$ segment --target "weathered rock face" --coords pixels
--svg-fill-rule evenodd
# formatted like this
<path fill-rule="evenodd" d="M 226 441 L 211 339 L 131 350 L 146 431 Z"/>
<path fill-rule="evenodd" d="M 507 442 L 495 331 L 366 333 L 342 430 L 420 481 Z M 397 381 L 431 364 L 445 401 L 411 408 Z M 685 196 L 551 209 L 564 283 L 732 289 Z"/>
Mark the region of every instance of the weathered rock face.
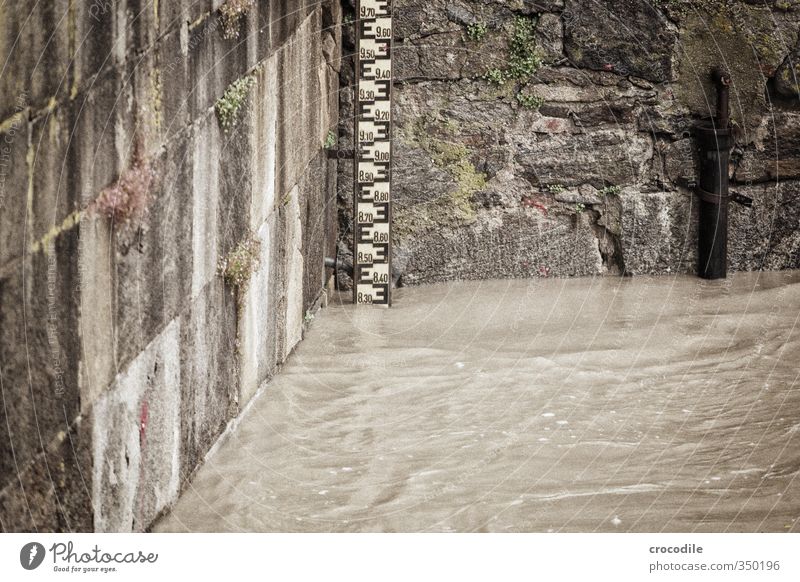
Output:
<path fill-rule="evenodd" d="M 218 9 L 223 2 L 57 2 L 0 18 L 0 55 L 12 65 L 0 78 L 0 326 L 0 384 L 5 404 L 0 421 L 10 433 L 0 440 L 0 528 L 5 531 L 144 530 L 168 507 L 228 424 L 287 357 L 302 336 L 305 314 L 319 304 L 331 273 L 324 268 L 323 256 L 332 254 L 336 238 L 335 167 L 322 150 L 328 131 L 336 126 L 341 12 L 338 2 L 254 2 L 239 22 L 226 22 Z"/>
<path fill-rule="evenodd" d="M 673 53 L 677 35 L 674 24 L 650 2 L 643 0 L 609 0 L 602 2 L 579 0 L 566 0 L 562 15 L 565 54 L 573 65 L 596 70 L 609 70 L 623 76 L 631 75 L 657 82 L 671 81 L 673 77 Z"/>
<path fill-rule="evenodd" d="M 710 69 L 725 62 L 732 76 L 731 109 L 739 134 L 731 165 L 732 189 L 757 190 L 753 209 L 731 208 L 730 267 L 735 269 L 800 267 L 793 249 L 800 239 L 796 217 L 800 187 L 796 72 L 800 4 L 726 1 L 569 0 L 557 1 L 395 0 L 395 83 L 394 257 L 405 284 L 469 278 L 693 272 L 696 268 L 697 204 L 692 190 L 698 167 L 693 127 L 716 109 L 716 91 L 710 82 Z M 340 224 L 346 249 L 350 222 L 352 166 L 341 164 L 339 178 Z M 345 144 L 352 138 L 351 66 L 343 66 L 340 135 Z M 760 190 L 780 192 L 783 207 L 769 216 L 770 196 Z M 352 31 L 345 32 L 345 54 L 352 43 Z"/>

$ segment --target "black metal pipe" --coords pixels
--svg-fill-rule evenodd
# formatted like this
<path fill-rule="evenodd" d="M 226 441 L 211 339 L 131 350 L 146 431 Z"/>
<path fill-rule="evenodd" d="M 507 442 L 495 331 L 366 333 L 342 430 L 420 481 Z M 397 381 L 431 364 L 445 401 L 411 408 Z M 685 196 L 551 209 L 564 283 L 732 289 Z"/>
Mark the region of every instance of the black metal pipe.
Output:
<path fill-rule="evenodd" d="M 713 77 L 718 89 L 717 114 L 710 122 L 697 128 L 701 157 L 701 171 L 698 183 L 699 205 L 698 275 L 705 279 L 718 279 L 727 277 L 727 255 L 729 188 L 728 171 L 730 152 L 733 145 L 732 131 L 729 122 L 728 88 L 730 84 L 730 76 L 721 70 L 714 70 Z"/>
<path fill-rule="evenodd" d="M 353 269 L 352 264 L 338 259 L 339 258 L 324 257 L 324 264 L 326 268 L 331 268 L 337 271 L 343 271 L 348 275 L 352 277 Z"/>

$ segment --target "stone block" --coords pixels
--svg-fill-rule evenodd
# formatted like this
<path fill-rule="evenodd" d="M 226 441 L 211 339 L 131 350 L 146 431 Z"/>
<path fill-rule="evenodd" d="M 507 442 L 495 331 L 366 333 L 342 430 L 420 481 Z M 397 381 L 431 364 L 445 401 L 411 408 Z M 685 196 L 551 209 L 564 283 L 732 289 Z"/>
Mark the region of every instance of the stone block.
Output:
<path fill-rule="evenodd" d="M 584 276 L 601 274 L 604 269 L 598 243 L 586 216 L 544 218 L 534 209 L 490 217 L 481 217 L 479 226 L 452 228 L 429 228 L 418 234 L 406 244 L 398 244 L 394 252 L 403 257 L 397 257 L 395 264 L 406 263 L 402 278 L 403 283 L 412 284 L 429 283 L 455 280 L 549 276 Z"/>
<path fill-rule="evenodd" d="M 315 71 L 303 70 L 305 59 L 300 42 L 292 42 L 282 47 L 278 56 L 278 75 L 281 92 L 278 113 L 277 178 L 277 192 L 280 196 L 286 193 L 296 184 L 300 172 L 304 169 L 306 161 L 305 147 L 308 137 L 307 133 L 310 129 L 308 125 L 308 107 L 304 85 L 307 75 L 312 74 L 316 75 Z"/>
<path fill-rule="evenodd" d="M 800 263 L 800 180 L 749 185 L 733 186 L 732 190 L 754 199 L 751 209 L 734 203 L 730 205 L 729 224 L 728 264 L 730 270 L 773 270 L 791 268 L 797 268 Z"/>
<path fill-rule="evenodd" d="M 9 430 L 9 438 L 0 441 L 0 489 L 13 478 L 62 431 L 66 431 L 80 412 L 80 395 L 77 375 L 81 356 L 81 346 L 78 323 L 78 277 L 77 256 L 78 234 L 76 229 L 55 240 L 47 251 L 29 255 L 12 263 L 0 281 L 0 371 L 5 397 L 4 419 Z"/>
<path fill-rule="evenodd" d="M 270 44 L 273 50 L 283 47 L 294 33 L 298 26 L 300 21 L 300 14 L 296 11 L 295 0 L 276 0 L 270 3 L 270 15 L 269 19 L 271 36 L 270 40 Z"/>
<path fill-rule="evenodd" d="M 271 259 L 273 252 L 272 246 L 276 214 L 258 229 L 256 236 L 260 244 L 259 266 L 251 275 L 247 289 L 242 298 L 238 315 L 239 347 L 241 374 L 241 405 L 246 404 L 253 396 L 262 382 L 274 373 L 275 362 L 271 356 L 272 347 L 275 342 L 274 330 L 270 325 L 270 297 L 275 291 L 270 276 L 272 268 Z"/>
<path fill-rule="evenodd" d="M 204 20 L 194 28 L 189 30 L 188 51 L 189 58 L 188 77 L 194 80 L 191 92 L 190 118 L 195 119 L 207 113 L 224 93 L 231 83 L 248 73 L 248 61 L 247 46 L 245 42 L 239 42 L 235 39 L 224 39 L 219 15 L 215 12 L 212 16 Z"/>
<path fill-rule="evenodd" d="M 150 101 L 156 123 L 156 129 L 161 141 L 166 142 L 172 139 L 185 130 L 191 119 L 193 92 L 198 89 L 196 81 L 192 81 L 189 76 L 190 51 L 198 50 L 196 44 L 190 45 L 188 23 L 182 22 L 179 27 L 163 37 L 157 46 L 157 60 L 150 85 Z M 191 38 L 192 43 L 203 42 L 203 38 L 198 35 Z M 204 29 L 205 32 L 211 34 L 214 30 Z"/>
<path fill-rule="evenodd" d="M 185 482 L 193 473 L 225 428 L 228 422 L 239 410 L 240 400 L 236 358 L 231 356 L 240 348 L 237 342 L 236 300 L 233 291 L 226 288 L 220 277 L 205 286 L 186 311 L 180 316 L 180 364 L 181 368 L 180 433 L 181 446 L 180 461 L 181 480 Z"/>
<path fill-rule="evenodd" d="M 744 183 L 751 182 L 782 181 L 800 178 L 800 113 L 793 111 L 782 111 L 778 110 L 763 119 L 752 144 L 744 148 L 734 174 L 735 181 Z"/>
<path fill-rule="evenodd" d="M 98 79 L 92 90 L 78 95 L 69 104 L 70 111 L 69 120 L 58 129 L 67 134 L 59 139 L 68 145 L 68 159 L 65 169 L 70 175 L 70 187 L 76 189 L 79 196 L 81 208 L 87 208 L 98 196 L 103 189 L 117 179 L 122 172 L 129 167 L 134 149 L 136 120 L 127 108 L 126 103 L 132 96 L 130 85 L 125 85 L 120 78 L 110 74 Z"/>
<path fill-rule="evenodd" d="M 555 134 L 536 139 L 520 135 L 516 144 L 515 159 L 530 180 L 540 183 L 559 183 L 565 185 L 588 183 L 601 188 L 604 184 L 621 185 L 641 182 L 650 168 L 653 155 L 653 145 L 649 137 L 638 134 L 631 134 L 621 129 L 609 130 L 603 129 L 588 133 L 575 135 Z"/>
<path fill-rule="evenodd" d="M 26 218 L 28 206 L 29 166 L 28 160 L 29 126 L 27 119 L 27 110 L 21 110 L 11 119 L 0 134 L 0 274 L 3 267 L 13 259 L 21 257 L 28 252 L 31 241 L 30 229 L 26 227 Z"/>
<path fill-rule="evenodd" d="M 217 247 L 221 257 L 225 256 L 250 234 L 251 219 L 250 214 L 252 204 L 254 181 L 255 177 L 252 166 L 256 143 L 254 129 L 256 125 L 257 113 L 255 109 L 255 92 L 252 88 L 245 104 L 242 105 L 236 125 L 220 135 L 221 140 L 217 153 L 219 168 L 217 230 Z"/>
<path fill-rule="evenodd" d="M 146 212 L 140 219 L 134 218 L 128 223 L 112 225 L 114 252 L 113 277 L 113 302 L 118 367 L 126 366 L 184 307 L 191 294 L 193 277 L 192 255 L 193 193 L 191 189 L 193 164 L 191 139 L 187 137 L 173 143 L 161 158 L 151 161 L 157 177 L 151 185 Z M 96 220 L 110 220 L 99 215 Z"/>
<path fill-rule="evenodd" d="M 621 201 L 621 250 L 626 274 L 637 275 L 696 272 L 697 251 L 697 200 L 693 193 L 684 190 L 673 192 L 645 192 L 635 188 L 624 188 L 619 196 Z"/>
<path fill-rule="evenodd" d="M 278 58 L 272 57 L 257 71 L 257 85 L 253 104 L 255 108 L 254 123 L 254 146 L 252 152 L 253 184 L 250 217 L 250 228 L 255 232 L 274 211 L 276 202 L 276 176 L 277 166 L 276 155 L 279 90 L 277 68 Z"/>
<path fill-rule="evenodd" d="M 0 492 L 0 530 L 4 532 L 25 532 L 40 531 L 70 533 L 93 531 L 90 475 L 92 474 L 91 431 L 85 419 L 80 418 L 61 431 L 31 461 L 19 466 L 19 473 L 15 468 L 8 483 Z"/>
<path fill-rule="evenodd" d="M 299 187 L 295 187 L 293 193 L 285 207 L 287 216 L 286 221 L 285 243 L 286 253 L 286 308 L 285 343 L 282 361 L 290 354 L 294 347 L 302 338 L 302 332 L 304 321 L 304 284 L 305 258 L 303 254 L 303 234 L 301 220 L 301 208 L 304 208 L 303 199 Z"/>
<path fill-rule="evenodd" d="M 303 275 L 303 314 L 309 309 L 324 288 L 324 258 L 329 247 L 327 243 L 329 225 L 327 219 L 330 215 L 326 194 L 329 190 L 327 160 L 324 152 L 320 151 L 309 166 L 300 183 L 301 197 L 301 208 L 302 250 L 304 270 Z"/>
<path fill-rule="evenodd" d="M 0 22 L 0 59 L 4 64 L 3 73 L 0 77 L 0 92 L 4 97 L 0 107 L 0 123 L 14 114 L 20 99 L 35 110 L 45 107 L 51 99 L 60 99 L 69 94 L 69 84 L 66 80 L 70 62 L 69 52 L 70 40 L 70 2 L 66 0 L 54 0 L 47 2 L 35 3 L 23 9 L 12 9 L 8 7 L 3 11 L 3 18 Z"/>
<path fill-rule="evenodd" d="M 579 0 L 566 0 L 563 16 L 564 28 L 564 47 L 566 55 L 576 65 L 590 69 L 614 71 L 623 75 L 632 75 L 657 82 L 669 81 L 674 77 L 672 54 L 678 36 L 674 25 L 647 0 L 610 0 L 604 3 L 586 2 Z"/>
<path fill-rule="evenodd" d="M 75 157 L 80 149 L 80 145 L 71 143 L 70 137 L 75 129 L 71 124 L 70 110 L 58 108 L 49 114 L 32 122 L 32 137 L 30 155 L 32 185 L 31 196 L 31 208 L 29 216 L 32 243 L 35 249 L 75 222 L 67 218 L 82 209 L 80 173 L 76 171 Z"/>
<path fill-rule="evenodd" d="M 80 368 L 80 379 L 82 410 L 88 412 L 92 404 L 110 384 L 117 372 L 116 354 L 118 338 L 113 314 L 115 309 L 114 288 L 114 249 L 112 237 L 112 227 L 109 221 L 84 214 L 81 219 L 79 247 L 80 297 L 82 349 L 83 362 Z"/>
<path fill-rule="evenodd" d="M 269 360 L 270 364 L 278 365 L 284 361 L 287 350 L 286 346 L 287 330 L 287 308 L 289 301 L 287 296 L 289 260 L 292 254 L 288 246 L 291 214 L 289 207 L 290 199 L 299 197 L 299 187 L 294 187 L 278 206 L 274 219 L 274 228 L 271 233 L 272 241 L 270 246 L 271 254 L 269 259 L 270 269 L 269 279 L 272 292 L 268 294 L 267 298 L 269 305 L 268 313 L 270 329 L 274 330 L 274 342 Z"/>
<path fill-rule="evenodd" d="M 110 389 L 95 402 L 92 414 L 92 434 L 93 456 L 92 494 L 95 530 L 102 532 L 143 531 L 161 511 L 177 498 L 180 482 L 180 390 L 181 382 L 180 357 L 180 323 L 174 320 L 118 375 Z"/>
<path fill-rule="evenodd" d="M 219 144 L 222 139 L 222 133 L 215 118 L 207 118 L 197 123 L 193 135 L 192 168 L 191 172 L 192 182 L 192 288 L 191 295 L 193 299 L 197 298 L 206 286 L 216 277 L 220 255 L 218 245 L 219 228 L 218 222 L 220 170 L 219 161 Z"/>

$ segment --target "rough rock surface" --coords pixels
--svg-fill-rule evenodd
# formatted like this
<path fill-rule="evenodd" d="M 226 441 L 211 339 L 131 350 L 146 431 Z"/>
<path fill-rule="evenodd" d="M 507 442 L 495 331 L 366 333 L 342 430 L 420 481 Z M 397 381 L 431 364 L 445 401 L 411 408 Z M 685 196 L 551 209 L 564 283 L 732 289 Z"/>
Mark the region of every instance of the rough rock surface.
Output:
<path fill-rule="evenodd" d="M 0 422 L 9 432 L 0 439 L 0 531 L 144 531 L 174 500 L 220 435 L 301 339 L 307 312 L 318 302 L 331 274 L 322 260 L 335 246 L 335 162 L 329 161 L 322 147 L 338 116 L 341 12 L 339 2 L 255 2 L 226 38 L 217 0 L 121 3 L 54 0 L 3 12 L 0 25 L 0 56 L 9 66 L 0 76 L 0 297 L 0 386 L 4 400 Z M 250 78 L 248 89 L 241 98 L 226 100 L 238 112 L 235 123 L 223 125 L 214 108 L 233 82 Z M 245 243 L 257 260 L 236 260 L 244 285 L 221 272 Z"/>
<path fill-rule="evenodd" d="M 395 0 L 395 78 L 394 263 L 404 284 L 470 278 L 693 272 L 696 267 L 696 200 L 691 191 L 697 177 L 697 153 L 692 128 L 716 109 L 716 92 L 710 81 L 710 68 L 726 62 L 733 79 L 730 107 L 739 133 L 731 164 L 732 188 L 755 192 L 754 208 L 731 207 L 730 269 L 800 267 L 795 249 L 800 239 L 796 214 L 800 207 L 799 124 L 796 80 L 800 6 L 797 2 L 681 0 L 567 0 L 559 1 Z M 340 224 L 345 252 L 349 245 L 352 166 L 341 164 L 339 178 Z M 346 145 L 352 138 L 352 74 L 343 66 L 339 139 Z M 345 54 L 352 52 L 352 30 L 344 30 Z M 779 195 L 782 208 L 769 214 Z"/>

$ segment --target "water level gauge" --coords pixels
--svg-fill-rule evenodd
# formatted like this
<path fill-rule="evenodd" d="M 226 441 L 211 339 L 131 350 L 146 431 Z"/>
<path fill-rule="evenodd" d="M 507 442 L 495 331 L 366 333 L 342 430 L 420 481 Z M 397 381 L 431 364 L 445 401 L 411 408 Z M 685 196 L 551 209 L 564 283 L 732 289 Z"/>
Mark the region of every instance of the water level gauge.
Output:
<path fill-rule="evenodd" d="M 355 149 L 354 254 L 354 303 L 359 304 L 372 304 L 389 306 L 391 302 L 391 195 L 392 136 L 391 115 L 392 77 L 391 41 L 392 35 L 392 0 L 358 0 L 357 5 L 357 22 L 355 136 Z"/>

